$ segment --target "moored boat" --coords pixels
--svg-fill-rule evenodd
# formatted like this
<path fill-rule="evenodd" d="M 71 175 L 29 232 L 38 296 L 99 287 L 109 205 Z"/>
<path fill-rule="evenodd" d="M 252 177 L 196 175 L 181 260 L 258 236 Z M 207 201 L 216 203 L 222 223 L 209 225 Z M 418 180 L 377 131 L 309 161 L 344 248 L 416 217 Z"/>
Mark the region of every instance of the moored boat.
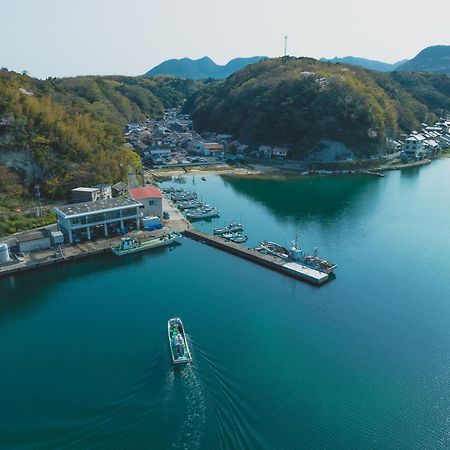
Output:
<path fill-rule="evenodd" d="M 166 233 L 161 236 L 152 238 L 147 240 L 134 239 L 129 237 L 125 237 L 121 239 L 119 245 L 111 247 L 111 251 L 115 254 L 119 256 L 135 253 L 163 246 L 167 246 L 173 244 L 177 240 L 183 236 L 179 233 L 175 232 L 169 232 L 171 233 Z"/>
<path fill-rule="evenodd" d="M 186 213 L 186 217 L 191 220 L 197 220 L 210 218 L 219 217 L 219 212 L 216 208 L 212 207 L 204 207 L 204 208 L 192 210 Z"/>
<path fill-rule="evenodd" d="M 240 234 L 242 233 L 236 233 L 235 235 L 229 238 L 229 240 L 235 243 L 243 243 L 247 241 L 248 239 L 249 238 L 245 235 Z"/>
<path fill-rule="evenodd" d="M 214 228 L 213 230 L 213 234 L 216 235 L 222 235 L 228 233 L 238 232 L 243 231 L 243 225 L 237 222 L 231 222 L 231 223 L 221 228 Z"/>
<path fill-rule="evenodd" d="M 203 202 L 195 200 L 191 200 L 187 201 L 179 202 L 177 206 L 179 210 L 190 209 L 197 209 L 201 208 L 205 206 Z"/>
<path fill-rule="evenodd" d="M 337 265 L 330 261 L 318 257 L 318 249 L 315 247 L 313 255 L 307 255 L 302 249 L 298 248 L 297 243 L 293 241 L 290 248 L 288 249 L 276 243 L 268 241 L 261 241 L 260 246 L 256 250 L 266 254 L 272 255 L 281 258 L 297 262 L 324 273 L 330 274 L 336 269 Z"/>
<path fill-rule="evenodd" d="M 192 358 L 186 336 L 182 320 L 178 317 L 173 317 L 168 320 L 168 333 L 169 345 L 171 353 L 173 364 L 184 364 L 192 362 Z"/>

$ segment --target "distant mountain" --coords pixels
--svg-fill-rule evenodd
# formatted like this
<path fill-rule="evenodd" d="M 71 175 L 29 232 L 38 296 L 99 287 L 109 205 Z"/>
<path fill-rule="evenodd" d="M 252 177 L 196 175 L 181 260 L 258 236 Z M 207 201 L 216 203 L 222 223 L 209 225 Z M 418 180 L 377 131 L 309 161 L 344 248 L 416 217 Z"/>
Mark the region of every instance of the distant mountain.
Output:
<path fill-rule="evenodd" d="M 398 67 L 397 70 L 402 71 L 420 71 L 450 74 L 450 45 L 438 45 L 426 48 L 420 52 L 417 56 Z"/>
<path fill-rule="evenodd" d="M 240 70 L 246 66 L 266 58 L 266 57 L 259 56 L 244 58 L 234 58 L 225 65 L 219 65 L 206 56 L 197 60 L 193 60 L 189 58 L 173 59 L 165 61 L 148 71 L 144 76 L 167 75 L 171 75 L 181 78 L 198 80 L 207 78 L 222 79 L 226 78 L 235 72 Z"/>
<path fill-rule="evenodd" d="M 374 70 L 382 72 L 390 72 L 396 70 L 401 65 L 408 61 L 407 60 L 403 60 L 393 64 L 382 62 L 380 61 L 361 58 L 351 56 L 347 56 L 342 58 L 337 57 L 329 59 L 325 58 L 320 59 L 321 62 L 342 63 L 358 66 L 371 70 Z"/>

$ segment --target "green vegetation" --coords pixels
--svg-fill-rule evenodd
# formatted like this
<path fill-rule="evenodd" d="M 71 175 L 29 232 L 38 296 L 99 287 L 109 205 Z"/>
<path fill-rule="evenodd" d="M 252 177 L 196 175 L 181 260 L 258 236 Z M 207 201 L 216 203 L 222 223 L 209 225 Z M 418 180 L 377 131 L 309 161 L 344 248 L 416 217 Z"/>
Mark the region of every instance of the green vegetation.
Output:
<path fill-rule="evenodd" d="M 193 94 L 199 86 L 197 82 L 176 79 L 172 77 L 85 77 L 39 80 L 1 68 L 0 75 L 0 216 L 3 230 L 14 230 L 22 228 L 26 215 L 11 216 L 10 212 L 27 203 L 33 196 L 33 187 L 39 183 L 44 198 L 49 202 L 59 199 L 66 201 L 71 188 L 105 182 L 113 183 L 126 178 L 131 168 L 139 172 L 141 164 L 139 156 L 126 146 L 122 134 L 127 122 L 161 117 L 165 108 L 180 106 L 186 97 Z M 29 225 L 34 227 L 34 223 L 30 218 Z"/>
<path fill-rule="evenodd" d="M 214 131 L 230 133 L 247 143 L 260 144 L 271 144 L 290 143 L 294 145 L 294 154 L 299 156 L 319 147 L 324 140 L 342 142 L 362 156 L 383 147 L 387 137 L 396 137 L 401 133 L 417 128 L 425 121 L 432 122 L 441 114 L 450 110 L 450 77 L 432 74 L 382 73 L 369 71 L 359 67 L 323 62 L 308 58 L 278 58 L 265 60 L 247 67 L 222 82 L 207 86 L 189 99 L 185 105 L 186 111 L 191 113 L 196 128 L 202 131 Z"/>

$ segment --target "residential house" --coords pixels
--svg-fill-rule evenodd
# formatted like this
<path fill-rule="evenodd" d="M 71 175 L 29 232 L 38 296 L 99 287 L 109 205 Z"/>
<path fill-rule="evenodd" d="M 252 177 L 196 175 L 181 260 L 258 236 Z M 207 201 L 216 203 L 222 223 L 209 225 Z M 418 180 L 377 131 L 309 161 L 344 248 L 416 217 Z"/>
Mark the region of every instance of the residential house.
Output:
<path fill-rule="evenodd" d="M 409 137 L 405 139 L 405 143 L 402 150 L 402 157 L 408 159 L 419 159 L 424 156 L 424 144 L 425 138 L 422 134 L 416 133 L 412 133 Z"/>
<path fill-rule="evenodd" d="M 127 184 L 122 181 L 119 182 L 111 186 L 112 194 L 114 197 L 118 197 L 122 195 L 126 192 L 127 186 Z"/>
<path fill-rule="evenodd" d="M 272 159 L 286 159 L 288 155 L 289 151 L 289 148 L 285 147 L 274 147 L 272 150 Z"/>

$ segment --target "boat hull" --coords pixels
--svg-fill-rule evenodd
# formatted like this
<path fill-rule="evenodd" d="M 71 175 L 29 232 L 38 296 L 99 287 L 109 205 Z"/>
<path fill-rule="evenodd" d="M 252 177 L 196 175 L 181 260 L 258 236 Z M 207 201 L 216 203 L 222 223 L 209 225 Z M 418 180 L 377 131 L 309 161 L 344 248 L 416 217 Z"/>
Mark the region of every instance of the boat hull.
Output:
<path fill-rule="evenodd" d="M 168 320 L 168 334 L 169 346 L 171 354 L 173 364 L 176 365 L 187 364 L 192 362 L 192 358 L 189 347 L 184 328 L 183 324 L 180 318 L 172 318 Z M 183 354 L 177 356 L 174 350 L 180 344 L 176 344 L 175 342 L 179 334 L 181 337 L 179 342 L 182 344 L 183 350 Z"/>
<path fill-rule="evenodd" d="M 174 243 L 180 238 L 182 237 L 181 234 L 175 233 L 163 240 L 160 238 L 155 238 L 154 240 L 141 243 L 141 245 L 136 247 L 124 250 L 116 247 L 111 247 L 111 252 L 118 256 L 122 256 L 136 253 L 150 250 L 151 249 L 172 245 Z"/>

